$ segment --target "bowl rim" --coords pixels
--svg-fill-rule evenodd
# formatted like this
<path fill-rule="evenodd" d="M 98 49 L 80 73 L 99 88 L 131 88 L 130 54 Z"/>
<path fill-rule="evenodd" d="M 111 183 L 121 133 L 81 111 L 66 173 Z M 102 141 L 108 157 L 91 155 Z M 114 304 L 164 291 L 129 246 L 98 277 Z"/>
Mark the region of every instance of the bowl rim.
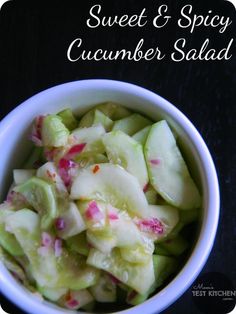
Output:
<path fill-rule="evenodd" d="M 0 141 L 4 134 L 4 129 L 18 113 L 29 108 L 34 100 L 53 95 L 63 89 L 68 91 L 70 90 L 88 88 L 105 88 L 127 92 L 146 99 L 152 103 L 155 104 L 170 116 L 172 117 L 175 122 L 183 128 L 190 141 L 192 142 L 199 155 L 203 170 L 204 181 L 208 190 L 207 200 L 208 206 L 208 211 L 205 211 L 203 221 L 198 239 L 191 255 L 182 269 L 172 281 L 158 293 L 143 303 L 132 308 L 119 312 L 113 312 L 117 314 L 122 313 L 132 314 L 139 313 L 156 313 L 164 310 L 177 300 L 190 286 L 199 274 L 206 262 L 212 249 L 218 225 L 220 209 L 220 200 L 219 185 L 216 170 L 210 153 L 204 141 L 199 133 L 187 117 L 178 109 L 167 100 L 155 93 L 138 85 L 121 81 L 106 79 L 88 79 L 84 80 L 78 80 L 54 86 L 40 92 L 34 95 L 19 105 L 4 117 L 0 122 Z M 43 313 L 48 314 L 79 313 L 61 309 L 51 308 L 46 304 L 28 295 L 17 285 L 12 277 L 6 270 L 0 261 L 0 280 L 1 284 L 0 289 L 1 293 L 22 309 L 26 311 L 30 309 L 35 314 L 39 314 Z"/>

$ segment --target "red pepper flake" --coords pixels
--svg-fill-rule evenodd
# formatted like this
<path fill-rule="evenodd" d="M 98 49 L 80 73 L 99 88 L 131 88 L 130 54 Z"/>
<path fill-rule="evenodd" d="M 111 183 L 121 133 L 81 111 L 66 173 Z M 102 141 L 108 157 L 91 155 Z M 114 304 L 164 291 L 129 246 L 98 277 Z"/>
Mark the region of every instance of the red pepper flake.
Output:
<path fill-rule="evenodd" d="M 160 165 L 161 161 L 160 159 L 153 159 L 149 161 L 151 162 L 150 163 L 153 165 Z"/>
<path fill-rule="evenodd" d="M 144 186 L 143 191 L 145 193 L 146 193 L 149 187 L 149 183 L 148 183 Z"/>
<path fill-rule="evenodd" d="M 98 172 L 100 169 L 99 165 L 95 165 L 93 168 L 93 170 L 92 170 L 94 174 Z"/>

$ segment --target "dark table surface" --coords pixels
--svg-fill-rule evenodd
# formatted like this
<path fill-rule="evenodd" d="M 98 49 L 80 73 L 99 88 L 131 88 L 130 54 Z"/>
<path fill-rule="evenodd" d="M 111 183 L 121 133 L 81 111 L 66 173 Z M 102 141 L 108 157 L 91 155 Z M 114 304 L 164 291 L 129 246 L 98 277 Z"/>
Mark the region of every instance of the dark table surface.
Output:
<path fill-rule="evenodd" d="M 82 61 L 72 63 L 67 60 L 66 55 L 68 47 L 72 40 L 79 37 L 83 38 L 83 48 L 95 50 L 99 48 L 118 50 L 122 48 L 133 49 L 141 37 L 145 39 L 145 48 L 159 46 L 168 54 L 173 48 L 173 44 L 177 38 L 183 37 L 187 39 L 187 48 L 199 48 L 205 39 L 209 37 L 212 47 L 223 49 L 236 32 L 236 12 L 230 3 L 222 0 L 208 1 L 179 1 L 175 0 L 159 1 L 115 0 L 117 1 L 84 1 L 83 5 L 76 5 L 75 1 L 59 2 L 49 1 L 50 5 L 41 2 L 27 3 L 20 1 L 12 1 L 4 5 L 0 13 L 0 118 L 2 118 L 20 103 L 32 95 L 49 87 L 69 81 L 92 78 L 105 78 L 119 80 L 134 83 L 156 92 L 170 101 L 188 117 L 200 132 L 208 146 L 214 160 L 219 178 L 221 194 L 221 211 L 218 231 L 213 249 L 202 273 L 217 272 L 222 273 L 232 280 L 235 288 L 236 273 L 235 250 L 236 226 L 235 222 L 236 196 L 235 190 L 236 184 L 236 125 L 235 120 L 236 112 L 235 95 L 236 77 L 235 42 L 231 52 L 233 56 L 229 61 L 185 61 L 177 63 L 168 58 L 161 61 L 154 60 L 150 61 Z M 86 21 L 90 7 L 97 3 L 101 3 L 103 15 L 128 14 L 138 13 L 145 7 L 150 18 L 156 16 L 158 5 L 165 3 L 169 5 L 169 13 L 173 16 L 167 28 L 157 30 L 150 25 L 143 28 L 122 28 L 118 27 L 89 29 L 86 25 Z M 213 10 L 215 14 L 228 16 L 234 21 L 227 31 L 220 35 L 216 29 L 206 27 L 200 27 L 190 35 L 188 30 L 179 28 L 176 22 L 179 17 L 179 12 L 183 5 L 191 2 L 195 13 L 207 14 L 208 10 Z M 196 314 L 201 313 L 193 301 L 191 288 L 182 297 L 162 313 L 189 313 Z M 10 313 L 23 313 L 0 296 L 1 302 Z"/>

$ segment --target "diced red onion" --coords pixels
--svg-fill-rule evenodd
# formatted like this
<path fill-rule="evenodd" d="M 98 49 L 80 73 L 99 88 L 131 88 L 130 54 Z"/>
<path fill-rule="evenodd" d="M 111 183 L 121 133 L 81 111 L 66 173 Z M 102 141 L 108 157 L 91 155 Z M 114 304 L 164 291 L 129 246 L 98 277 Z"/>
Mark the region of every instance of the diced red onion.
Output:
<path fill-rule="evenodd" d="M 54 248 L 55 252 L 55 256 L 57 257 L 61 256 L 62 252 L 62 240 L 58 238 L 55 240 Z"/>
<path fill-rule="evenodd" d="M 100 220 L 104 218 L 103 214 L 100 210 L 96 202 L 95 201 L 91 201 L 93 202 L 90 202 L 87 209 L 86 210 L 85 215 L 87 219 L 94 220 Z"/>
<path fill-rule="evenodd" d="M 111 274 L 108 274 L 111 280 L 114 284 L 118 284 L 122 282 L 117 278 Z"/>
<path fill-rule="evenodd" d="M 109 219 L 112 220 L 118 220 L 119 219 L 119 215 L 118 217 L 117 213 L 110 211 L 108 215 Z"/>
<path fill-rule="evenodd" d="M 138 224 L 139 227 L 141 231 L 146 232 L 157 234 L 162 234 L 164 231 L 164 226 L 160 220 L 156 218 L 152 218 L 150 219 L 144 219 L 139 221 Z"/>
<path fill-rule="evenodd" d="M 44 121 L 45 116 L 41 115 L 37 117 L 36 118 L 36 124 L 35 122 L 36 128 L 37 136 L 40 140 L 42 138 L 42 134 L 41 134 L 43 123 L 43 119 Z"/>
<path fill-rule="evenodd" d="M 40 147 L 41 145 L 42 147 L 42 140 L 37 137 L 35 133 L 32 133 L 29 137 L 29 138 L 35 145 Z"/>
<path fill-rule="evenodd" d="M 66 306 L 70 309 L 74 309 L 78 308 L 80 304 L 78 300 L 72 299 L 70 299 L 70 300 L 66 302 Z"/>
<path fill-rule="evenodd" d="M 71 147 L 67 153 L 64 158 L 69 159 L 73 159 L 74 157 L 82 152 L 86 145 L 86 143 L 81 143 L 76 145 L 75 145 Z"/>
<path fill-rule="evenodd" d="M 158 165 L 162 162 L 161 161 L 160 159 L 154 159 L 150 160 L 150 163 L 153 165 Z"/>
<path fill-rule="evenodd" d="M 12 190 L 10 190 L 7 195 L 6 201 L 10 203 L 13 202 L 14 197 L 14 193 L 16 193 Z"/>
<path fill-rule="evenodd" d="M 68 171 L 71 169 L 78 167 L 77 163 L 74 162 L 74 161 L 66 159 L 67 158 L 61 158 L 59 162 L 58 168 L 59 170 L 59 174 L 61 177 L 66 187 L 69 187 L 71 184 L 72 180 L 72 176 L 70 172 Z"/>
<path fill-rule="evenodd" d="M 127 300 L 130 301 L 137 295 L 137 292 L 134 290 L 132 290 L 128 295 Z"/>
<path fill-rule="evenodd" d="M 53 242 L 53 239 L 51 235 L 46 232 L 43 232 L 41 236 L 42 246 L 48 247 L 52 246 Z"/>
<path fill-rule="evenodd" d="M 30 136 L 30 140 L 32 140 L 35 144 L 37 146 L 42 146 L 42 128 L 44 116 L 40 115 L 35 119 L 35 123 L 33 127 L 32 132 Z"/>
<path fill-rule="evenodd" d="M 66 228 L 66 224 L 64 219 L 60 217 L 58 217 L 55 221 L 55 226 L 57 230 L 61 231 L 65 229 Z"/>

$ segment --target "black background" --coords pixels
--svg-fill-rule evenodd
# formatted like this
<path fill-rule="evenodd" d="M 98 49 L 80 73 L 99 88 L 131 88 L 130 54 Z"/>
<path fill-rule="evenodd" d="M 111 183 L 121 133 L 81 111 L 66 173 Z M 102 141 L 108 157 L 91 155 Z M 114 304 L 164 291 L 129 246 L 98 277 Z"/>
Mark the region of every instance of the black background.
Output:
<path fill-rule="evenodd" d="M 83 49 L 90 50 L 101 48 L 111 50 L 134 49 L 141 37 L 145 40 L 144 48 L 159 46 L 168 56 L 173 49 L 173 44 L 179 37 L 187 38 L 187 49 L 200 48 L 205 38 L 210 38 L 210 48 L 223 49 L 236 32 L 236 12 L 231 4 L 223 0 L 208 1 L 146 0 L 83 1 L 83 5 L 78 1 L 67 1 L 46 3 L 33 1 L 34 4 L 21 1 L 12 1 L 4 5 L 0 13 L 0 119 L 23 101 L 36 93 L 54 85 L 75 80 L 93 78 L 107 78 L 131 82 L 156 92 L 177 106 L 193 123 L 201 133 L 209 148 L 214 160 L 219 177 L 221 193 L 221 216 L 215 245 L 208 261 L 202 272 L 205 273 L 214 271 L 223 273 L 235 283 L 236 275 L 235 250 L 236 226 L 235 221 L 236 199 L 236 154 L 235 125 L 236 109 L 235 100 L 236 76 L 235 43 L 231 50 L 233 57 L 228 61 L 192 61 L 175 63 L 168 58 L 161 61 L 154 60 L 149 62 L 145 61 L 136 62 L 132 61 L 82 61 L 70 63 L 65 56 L 69 45 L 75 38 L 81 37 L 83 41 Z M 150 23 L 143 28 L 122 28 L 118 27 L 89 29 L 86 25 L 90 7 L 98 3 L 102 4 L 103 15 L 139 14 L 145 6 Z M 193 4 L 193 13 L 206 15 L 208 10 L 212 9 L 214 14 L 228 16 L 234 21 L 224 34 L 219 34 L 218 29 L 207 27 L 200 27 L 192 34 L 186 29 L 180 29 L 177 24 L 181 8 L 186 4 Z M 191 288 L 178 301 L 162 313 L 200 313 L 192 299 Z M 162 4 L 168 4 L 169 8 L 168 14 L 173 17 L 164 29 L 155 29 L 150 22 L 157 13 L 157 7 Z M 11 314 L 22 313 L 1 297 L 1 302 Z"/>

